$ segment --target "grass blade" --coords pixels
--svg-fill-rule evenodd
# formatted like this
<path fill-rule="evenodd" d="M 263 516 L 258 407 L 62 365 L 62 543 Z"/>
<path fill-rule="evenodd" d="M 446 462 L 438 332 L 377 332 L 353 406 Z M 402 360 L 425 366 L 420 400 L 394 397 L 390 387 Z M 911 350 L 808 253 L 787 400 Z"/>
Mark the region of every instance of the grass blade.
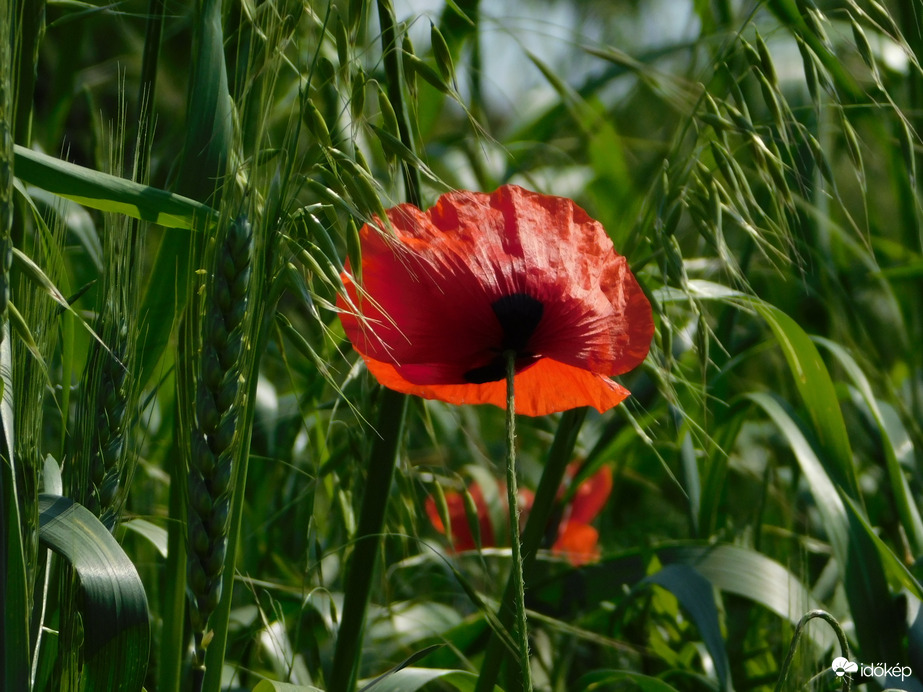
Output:
<path fill-rule="evenodd" d="M 415 692 L 432 682 L 437 680 L 441 682 L 443 687 L 461 692 L 473 692 L 478 678 L 476 674 L 459 670 L 412 668 L 403 668 L 362 688 L 362 692 Z"/>
<path fill-rule="evenodd" d="M 899 462 L 895 442 L 892 438 L 892 432 L 872 391 L 869 381 L 853 357 L 840 344 L 821 337 L 814 337 L 814 342 L 823 347 L 833 355 L 846 371 L 859 391 L 877 426 L 882 439 L 882 446 L 892 491 L 902 527 L 906 533 L 914 555 L 919 555 L 923 550 L 923 524 L 908 483 Z M 904 432 L 903 438 L 909 441 Z"/>
<path fill-rule="evenodd" d="M 751 304 L 765 320 L 772 330 L 786 358 L 823 453 L 820 458 L 830 478 L 852 498 L 859 499 L 858 484 L 848 436 L 834 385 L 825 365 L 812 341 L 798 323 L 773 305 L 761 301 Z"/>
<path fill-rule="evenodd" d="M 696 624 L 714 664 L 720 690 L 728 691 L 732 689 L 729 670 L 730 666 L 719 621 L 719 614 L 710 582 L 691 566 L 680 564 L 666 566 L 646 579 L 641 583 L 653 583 L 669 590 L 685 608 Z"/>
<path fill-rule="evenodd" d="M 770 417 L 787 439 L 807 480 L 841 574 L 863 657 L 867 660 L 900 660 L 900 641 L 905 625 L 891 596 L 877 548 L 870 539 L 858 515 L 847 513 L 844 499 L 829 476 L 817 455 L 790 412 L 774 395 L 753 392 L 746 397 L 758 404 Z M 852 506 L 857 507 L 859 502 L 852 501 Z"/>
<path fill-rule="evenodd" d="M 87 168 L 16 145 L 15 150 L 15 168 L 17 177 L 25 182 L 94 209 L 122 214 L 172 228 L 189 229 L 198 228 L 216 220 L 217 213 L 205 204 L 153 187 Z"/>
<path fill-rule="evenodd" d="M 333 690 L 349 692 L 355 688 L 362 645 L 362 635 L 374 568 L 399 445 L 402 437 L 408 397 L 391 390 L 381 389 L 380 414 L 376 424 L 377 434 L 369 458 L 366 485 L 354 549 L 348 567 L 344 606 L 337 640 L 329 686 Z"/>
<path fill-rule="evenodd" d="M 262 680 L 253 688 L 253 692 L 325 692 L 322 690 L 313 686 L 298 685 L 282 682 L 266 680 Z"/>
<path fill-rule="evenodd" d="M 0 532 L 0 600 L 3 604 L 3 615 L 0 621 L 0 660 L 3 664 L 0 679 L 4 690 L 29 690 L 29 664 L 28 597 L 25 556 L 15 470 L 12 433 L 12 390 L 11 351 L 9 327 L 6 322 L 0 326 L 4 334 L 0 347 L 0 422 L 0 493 L 2 528 Z"/>

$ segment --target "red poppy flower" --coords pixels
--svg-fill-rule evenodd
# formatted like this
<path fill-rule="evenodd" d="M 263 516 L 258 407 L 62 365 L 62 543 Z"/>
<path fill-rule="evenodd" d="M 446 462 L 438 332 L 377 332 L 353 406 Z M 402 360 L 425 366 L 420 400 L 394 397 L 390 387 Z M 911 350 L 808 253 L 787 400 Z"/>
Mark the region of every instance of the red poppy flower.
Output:
<path fill-rule="evenodd" d="M 490 194 L 462 191 L 445 194 L 426 213 L 407 203 L 387 211 L 389 230 L 364 226 L 359 234 L 362 253 L 361 289 L 353 279 L 349 264 L 342 276 L 347 295 L 338 299 L 344 331 L 380 383 L 397 391 L 456 404 L 490 403 L 505 408 L 506 398 L 504 352 L 516 353 L 516 412 L 534 416 L 589 405 L 602 412 L 620 403 L 629 393 L 609 377 L 627 372 L 644 361 L 654 330 L 650 304 L 630 271 L 626 259 L 616 254 L 603 227 L 569 199 L 538 194 L 509 184 Z"/>
<path fill-rule="evenodd" d="M 576 567 L 599 558 L 597 530 L 588 524 L 600 513 L 609 497 L 613 485 L 611 468 L 603 466 L 592 476 L 579 485 L 560 525 L 557 539 L 552 547 L 552 553 L 565 555 Z M 577 466 L 573 463 L 568 470 L 572 477 L 577 471 Z"/>
<path fill-rule="evenodd" d="M 556 537 L 551 549 L 552 553 L 566 557 L 573 565 L 578 566 L 594 561 L 599 558 L 598 531 L 589 524 L 598 514 L 606 503 L 612 488 L 612 475 L 610 467 L 603 467 L 579 486 L 560 523 Z M 447 492 L 445 497 L 451 528 L 450 541 L 454 550 L 460 552 L 476 549 L 477 545 L 471 531 L 462 494 L 457 492 Z M 487 503 L 478 483 L 469 484 L 468 490 L 475 505 L 482 547 L 493 547 L 497 545 L 496 535 Z M 445 535 L 446 529 L 432 497 L 428 497 L 425 504 L 428 517 L 436 530 Z M 526 520 L 534 498 L 530 490 L 521 489 L 519 502 L 522 522 Z M 507 517 L 505 485 L 501 482 L 498 486 L 498 497 L 502 505 L 502 516 Z M 569 467 L 569 478 L 576 474 L 576 464 Z"/>

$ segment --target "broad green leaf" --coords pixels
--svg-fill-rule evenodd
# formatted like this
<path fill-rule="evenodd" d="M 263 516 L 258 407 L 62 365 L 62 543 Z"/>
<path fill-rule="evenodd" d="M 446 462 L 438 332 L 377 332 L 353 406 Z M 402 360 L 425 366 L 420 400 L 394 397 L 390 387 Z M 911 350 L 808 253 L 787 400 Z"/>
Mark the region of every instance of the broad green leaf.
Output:
<path fill-rule="evenodd" d="M 785 566 L 754 550 L 732 545 L 691 542 L 680 542 L 655 547 L 652 552 L 663 565 L 686 565 L 692 567 L 717 589 L 746 598 L 778 615 L 793 625 L 797 624 L 805 612 L 818 607 L 807 588 Z M 565 617 L 571 616 L 571 610 L 613 599 L 613 595 L 622 585 L 631 586 L 645 578 L 645 563 L 643 558 L 649 551 L 634 550 L 621 556 L 607 558 L 598 563 L 557 575 L 546 583 L 533 586 L 531 594 L 541 602 L 551 605 Z M 811 634 L 820 651 L 826 650 L 834 641 L 831 634 L 819 628 Z"/>
<path fill-rule="evenodd" d="M 676 688 L 659 679 L 638 673 L 628 671 L 610 670 L 597 670 L 580 678 L 575 685 L 575 692 L 615 692 L 619 691 L 632 692 L 677 692 Z"/>
<path fill-rule="evenodd" d="M 312 686 L 296 685 L 288 683 L 266 680 L 262 680 L 253 688 L 253 692 L 325 692 L 319 688 Z"/>
<path fill-rule="evenodd" d="M 59 495 L 63 494 L 63 483 L 60 466 L 52 455 L 48 454 L 45 458 L 43 466 L 43 489 L 46 494 Z"/>
<path fill-rule="evenodd" d="M 759 405 L 769 416 L 786 438 L 806 478 L 821 518 L 835 557 L 841 565 L 847 564 L 849 536 L 848 520 L 843 502 L 834 484 L 826 473 L 823 465 L 784 403 L 773 395 L 761 392 L 748 394 L 747 398 Z"/>
<path fill-rule="evenodd" d="M 212 198 L 223 177 L 230 152 L 233 126 L 233 106 L 228 86 L 227 68 L 225 63 L 222 3 L 217 0 L 203 0 L 196 3 L 195 24 L 189 95 L 186 112 L 186 136 L 179 176 L 178 190 L 182 194 L 203 202 Z"/>
<path fill-rule="evenodd" d="M 859 498 L 858 484 L 846 427 L 832 380 L 826 367 L 809 335 L 790 317 L 775 306 L 708 281 L 689 281 L 688 292 L 669 288 L 659 290 L 658 299 L 664 301 L 688 301 L 692 297 L 703 299 L 731 301 L 740 308 L 755 310 L 767 322 L 782 350 L 794 378 L 795 383 L 811 421 L 823 453 L 820 459 L 831 478 L 846 490 L 850 497 Z"/>
<path fill-rule="evenodd" d="M 117 213 L 169 227 L 187 229 L 200 228 L 216 219 L 217 213 L 205 204 L 159 189 L 74 164 L 16 145 L 15 150 L 15 175 L 25 182 L 86 206 L 103 211 Z"/>
<path fill-rule="evenodd" d="M 448 687 L 459 692 L 473 692 L 478 678 L 476 674 L 459 670 L 415 668 L 411 667 L 401 669 L 371 682 L 361 680 L 360 692 L 414 692 L 435 681 L 440 681 L 441 689 Z"/>
<path fill-rule="evenodd" d="M 861 513 L 856 504 L 847 498 L 846 502 L 850 515 L 854 522 L 861 526 L 868 538 L 877 549 L 884 568 L 892 577 L 899 584 L 915 597 L 923 602 L 923 587 L 910 571 L 905 564 L 893 551 L 876 533 Z"/>
<path fill-rule="evenodd" d="M 102 523 L 89 510 L 67 498 L 44 494 L 39 497 L 40 524 L 39 535 L 41 543 L 65 558 L 77 574 L 82 595 L 83 651 L 85 690 L 90 691 L 141 690 L 147 666 L 150 642 L 150 621 L 145 591 L 134 565 Z"/>
<path fill-rule="evenodd" d="M 687 544 L 658 550 L 657 555 L 665 565 L 678 563 L 691 565 L 716 588 L 723 592 L 738 595 L 766 608 L 794 625 L 798 623 L 804 613 L 819 607 L 807 588 L 786 568 L 774 560 L 754 550 L 734 545 L 722 544 L 691 545 Z M 811 634 L 820 651 L 826 651 L 835 641 L 833 636 L 826 628 L 812 628 Z"/>

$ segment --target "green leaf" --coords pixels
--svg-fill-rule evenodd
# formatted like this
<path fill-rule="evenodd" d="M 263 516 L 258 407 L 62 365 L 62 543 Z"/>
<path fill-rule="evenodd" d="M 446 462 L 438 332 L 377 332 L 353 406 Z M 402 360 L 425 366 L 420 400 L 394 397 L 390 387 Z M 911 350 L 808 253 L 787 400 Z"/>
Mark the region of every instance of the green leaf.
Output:
<path fill-rule="evenodd" d="M 774 306 L 761 301 L 748 301 L 741 303 L 753 307 L 767 322 L 781 347 L 794 377 L 795 383 L 817 436 L 821 452 L 820 460 L 831 479 L 851 497 L 858 500 L 860 495 L 847 432 L 835 388 L 828 371 L 811 339 L 793 319 Z"/>
<path fill-rule="evenodd" d="M 823 465 L 809 442 L 784 403 L 774 395 L 760 392 L 748 394 L 747 398 L 759 405 L 769 416 L 786 438 L 807 480 L 835 557 L 842 564 L 847 564 L 849 533 L 848 522 L 843 502 L 834 484 L 826 473 Z"/>
<path fill-rule="evenodd" d="M 891 488 L 902 527 L 906 533 L 913 555 L 919 555 L 923 550 L 923 523 L 913 497 L 907 480 L 899 462 L 897 441 L 907 448 L 913 449 L 909 437 L 897 415 L 886 418 L 866 376 L 858 364 L 848 351 L 836 342 L 820 337 L 813 337 L 814 342 L 826 349 L 837 359 L 858 389 L 876 424 L 881 438 Z"/>
<path fill-rule="evenodd" d="M 715 601 L 712 584 L 693 567 L 685 564 L 665 565 L 661 570 L 643 580 L 641 584 L 656 584 L 668 590 L 676 597 L 693 619 L 712 659 L 719 684 L 719 689 L 727 691 L 732 689 L 728 657 L 721 630 L 717 605 Z"/>
<path fill-rule="evenodd" d="M 224 51 L 222 4 L 219 0 L 203 0 L 196 3 L 195 26 L 189 95 L 186 112 L 187 125 L 178 188 L 181 193 L 200 201 L 210 200 L 222 180 L 231 147 L 233 108 L 229 91 Z"/>
<path fill-rule="evenodd" d="M 805 612 L 818 606 L 807 588 L 785 566 L 754 550 L 732 545 L 691 542 L 679 542 L 654 547 L 653 552 L 662 565 L 689 565 L 719 590 L 744 597 L 784 618 L 793 625 L 797 624 Z M 612 594 L 624 585 L 631 587 L 645 578 L 645 557 L 650 551 L 637 549 L 618 556 L 607 558 L 599 563 L 558 574 L 547 583 L 534 586 L 530 594 L 539 602 L 555 608 L 561 617 L 570 617 L 583 606 L 612 599 Z M 828 649 L 834 641 L 830 632 L 819 629 L 809 632 L 821 651 Z"/>
<path fill-rule="evenodd" d="M 781 348 L 791 371 L 797 388 L 810 419 L 822 453 L 819 458 L 829 476 L 854 499 L 860 499 L 857 479 L 847 432 L 835 388 L 829 373 L 810 336 L 790 317 L 775 306 L 708 281 L 689 281 L 688 292 L 668 288 L 659 290 L 657 299 L 666 302 L 689 301 L 690 297 L 728 301 L 740 308 L 755 310 L 768 324 Z"/>
<path fill-rule="evenodd" d="M 262 680 L 253 688 L 253 692 L 325 692 L 319 688 L 312 686 L 296 685 L 288 683 L 266 680 Z"/>
<path fill-rule="evenodd" d="M 162 557 L 166 558 L 168 553 L 168 537 L 166 529 L 143 519 L 136 518 L 121 523 L 121 527 L 134 532 L 143 537 L 160 553 Z"/>
<path fill-rule="evenodd" d="M 846 496 L 854 512 L 847 513 L 845 502 L 790 412 L 775 396 L 764 393 L 754 393 L 746 396 L 766 411 L 788 440 L 808 483 L 841 574 L 863 655 L 870 660 L 890 660 L 899 658 L 901 632 L 906 628 L 891 597 L 879 552 L 863 525 L 865 521 L 857 502 Z"/>
<path fill-rule="evenodd" d="M 682 545 L 659 550 L 658 557 L 665 564 L 681 563 L 691 565 L 717 589 L 749 599 L 754 603 L 762 606 L 794 625 L 798 623 L 804 613 L 819 607 L 806 587 L 785 567 L 772 559 L 754 550 L 735 545 L 710 544 L 706 545 Z M 821 652 L 831 648 L 835 640 L 832 634 L 825 628 L 811 628 L 809 633 Z"/>
<path fill-rule="evenodd" d="M 862 514 L 856 504 L 847 498 L 846 503 L 851 519 L 860 526 L 868 538 L 878 551 L 885 571 L 891 575 L 894 580 L 919 600 L 923 601 L 923 588 L 904 563 L 878 536 Z"/>
<path fill-rule="evenodd" d="M 0 574 L 0 601 L 3 605 L 3 615 L 0 621 L 0 688 L 7 690 L 29 690 L 29 620 L 25 555 L 22 532 L 23 522 L 19 511 L 20 501 L 16 480 L 16 467 L 13 455 L 12 382 L 10 336 L 9 323 L 2 323 L 0 327 L 0 335 L 3 339 L 0 347 L 0 455 L 0 558 L 4 566 Z"/>
<path fill-rule="evenodd" d="M 411 667 L 401 669 L 375 680 L 361 688 L 361 692 L 414 692 L 434 681 L 439 680 L 444 686 L 448 685 L 459 692 L 473 692 L 478 678 L 476 674 L 460 670 L 415 668 Z"/>
<path fill-rule="evenodd" d="M 150 625 L 146 595 L 139 576 L 133 564 L 103 524 L 89 510 L 65 497 L 42 494 L 39 498 L 40 525 L 39 532 L 40 543 L 66 558 L 78 576 L 82 598 L 81 612 L 84 632 L 83 650 L 85 689 L 89 691 L 140 690 L 145 677 L 150 643 Z"/>
<path fill-rule="evenodd" d="M 15 172 L 17 177 L 30 184 L 94 209 L 122 214 L 168 227 L 187 229 L 197 228 L 216 220 L 217 212 L 206 205 L 161 189 L 137 183 L 68 162 L 16 145 L 15 150 Z"/>
<path fill-rule="evenodd" d="M 633 672 L 614 670 L 597 670 L 584 676 L 577 681 L 574 689 L 578 692 L 614 692 L 621 690 L 628 692 L 677 692 L 676 688 L 656 678 Z"/>

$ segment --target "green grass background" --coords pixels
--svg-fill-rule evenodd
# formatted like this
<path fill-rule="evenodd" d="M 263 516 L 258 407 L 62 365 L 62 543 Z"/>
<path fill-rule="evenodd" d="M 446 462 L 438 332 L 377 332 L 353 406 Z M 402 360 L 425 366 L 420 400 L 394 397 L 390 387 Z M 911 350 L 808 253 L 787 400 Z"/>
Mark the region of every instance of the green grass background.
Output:
<path fill-rule="evenodd" d="M 527 590 L 535 687 L 546 691 L 826 689 L 844 685 L 828 668 L 841 649 L 833 630 L 819 618 L 803 626 L 790 667 L 785 662 L 800 619 L 813 608 L 826 610 L 845 632 L 854 662 L 908 667 L 909 679 L 865 681 L 866 689 L 923 690 L 921 455 L 923 447 L 923 244 L 919 166 L 923 138 L 923 10 L 915 0 L 616 1 L 429 2 L 270 0 L 2 1 L 0 25 L 12 38 L 10 58 L 0 60 L 0 134 L 12 133 L 0 155 L 4 238 L 13 248 L 0 363 L 2 382 L 1 687 L 11 690 L 343 690 L 458 690 L 519 689 L 508 629 L 496 615 L 509 567 L 509 548 L 453 555 L 423 511 L 428 494 L 501 479 L 505 436 L 502 410 L 403 399 L 379 390 L 345 341 L 334 310 L 344 258 L 358 259 L 357 228 L 385 208 L 406 200 L 426 206 L 450 188 L 492 190 L 506 181 L 573 198 L 604 225 L 651 298 L 658 330 L 645 366 L 621 379 L 634 396 L 606 415 L 583 411 L 518 421 L 520 484 L 554 493 L 566 463 L 580 458 L 585 477 L 604 464 L 614 468 L 614 492 L 598 521 L 602 560 L 579 569 L 535 549 L 554 504 L 527 529 Z M 252 271 L 245 314 L 223 595 L 210 619 L 205 676 L 192 671 L 185 557 L 190 436 L 211 271 L 227 227 L 243 213 L 253 226 Z"/>

